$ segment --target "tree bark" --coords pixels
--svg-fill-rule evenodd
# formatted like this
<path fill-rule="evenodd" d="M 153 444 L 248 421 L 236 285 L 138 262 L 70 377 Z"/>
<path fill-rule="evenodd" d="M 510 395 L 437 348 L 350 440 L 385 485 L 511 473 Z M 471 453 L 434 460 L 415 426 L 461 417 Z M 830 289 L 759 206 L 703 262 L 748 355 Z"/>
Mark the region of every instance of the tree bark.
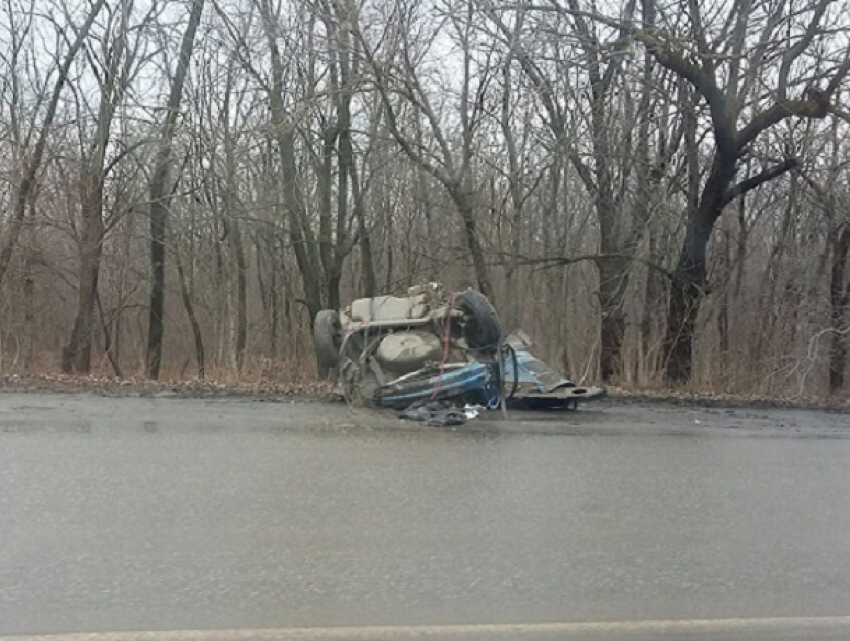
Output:
<path fill-rule="evenodd" d="M 723 195 L 734 178 L 736 169 L 734 158 L 726 158 L 717 151 L 708 177 L 701 193 L 699 204 L 687 221 L 686 232 L 672 280 L 665 345 L 667 378 L 672 382 L 681 383 L 691 379 L 693 359 L 693 340 L 701 302 L 706 287 L 706 251 L 716 221 L 724 206 Z"/>
<path fill-rule="evenodd" d="M 833 251 L 830 282 L 831 327 L 833 331 L 830 350 L 829 371 L 829 389 L 831 394 L 839 393 L 844 387 L 848 356 L 850 349 L 850 311 L 850 288 L 847 282 L 847 274 L 848 254 L 850 254 L 850 222 L 845 222 L 835 234 L 833 245 Z"/>
<path fill-rule="evenodd" d="M 480 242 L 475 214 L 469 191 L 460 185 L 452 185 L 449 189 L 450 195 L 460 215 L 463 225 L 464 238 L 472 260 L 479 291 L 492 300 L 494 294 L 489 275 L 489 269 L 486 262 L 483 249 Z"/>
<path fill-rule="evenodd" d="M 229 344 L 232 356 L 232 365 L 235 369 L 237 374 L 241 374 L 243 369 L 247 342 L 247 272 L 248 266 L 239 221 L 234 218 L 224 221 L 229 248 L 235 268 L 235 297 L 231 296 L 230 315 L 230 337 Z M 227 279 L 232 284 L 233 275 Z M 229 208 L 225 216 L 231 216 Z M 232 287 L 228 288 L 232 294 Z"/>
<path fill-rule="evenodd" d="M 68 344 L 63 353 L 63 370 L 67 372 L 87 373 L 90 371 L 94 322 L 94 312 L 99 280 L 103 238 L 105 234 L 105 229 L 102 216 L 103 200 L 103 184 L 100 176 L 84 176 L 81 213 L 82 225 L 80 237 L 80 263 L 76 318 Z"/>
<path fill-rule="evenodd" d="M 238 214 L 239 202 L 236 175 L 237 171 L 234 136 L 230 127 L 233 66 L 229 64 L 228 68 L 222 118 L 223 122 L 224 169 L 225 177 L 224 183 L 222 225 L 230 256 L 228 264 L 235 266 L 235 273 L 228 274 L 229 313 L 229 338 L 228 343 L 231 366 L 238 375 L 242 373 L 247 342 L 247 263 L 242 235 L 242 225 Z M 233 290 L 235 277 L 235 297 Z"/>
<path fill-rule="evenodd" d="M 160 375 L 164 329 L 165 272 L 165 243 L 170 197 L 169 177 L 171 166 L 172 143 L 175 132 L 177 117 L 189 64 L 193 52 L 195 36 L 204 5 L 204 0 L 192 0 L 188 24 L 181 43 L 176 72 L 172 80 L 166 107 L 167 111 L 159 139 L 153 174 L 149 187 L 150 199 L 150 234 L 151 284 L 149 296 L 149 316 L 146 358 L 146 373 L 148 378 L 156 380 Z"/>
<path fill-rule="evenodd" d="M 628 280 L 627 271 L 627 260 L 608 258 L 597 261 L 600 281 L 600 305 L 602 312 L 600 342 L 600 375 L 603 381 L 610 382 L 622 372 L 622 349 L 626 323 L 624 308 L 625 293 Z"/>
<path fill-rule="evenodd" d="M 192 299 L 192 294 L 188 285 L 181 257 L 179 251 L 175 250 L 174 254 L 182 301 L 189 320 L 193 338 L 193 342 L 195 354 L 197 377 L 202 380 L 205 378 L 205 354 L 203 336 L 196 316 Z"/>
<path fill-rule="evenodd" d="M 281 160 L 281 187 L 293 249 L 301 276 L 305 303 L 308 310 L 311 329 L 316 315 L 322 308 L 321 299 L 321 260 L 316 254 L 314 238 L 307 221 L 303 193 L 298 182 L 294 126 L 286 112 L 283 99 L 284 81 L 284 65 L 277 42 L 277 28 L 269 0 L 260 0 L 259 4 L 265 36 L 269 47 L 272 83 L 269 89 L 269 108 L 275 133 L 274 137 Z"/>
<path fill-rule="evenodd" d="M 91 362 L 95 302 L 97 298 L 102 247 L 106 231 L 103 219 L 104 186 L 107 176 L 106 157 L 115 112 L 123 96 L 128 78 L 126 73 L 121 73 L 121 68 L 128 69 L 130 61 L 125 59 L 126 43 L 131 6 L 126 2 L 122 2 L 120 24 L 110 48 L 100 83 L 100 99 L 94 137 L 82 162 L 82 170 L 80 174 L 82 227 L 79 240 L 80 260 L 77 313 L 71 336 L 63 356 L 63 370 L 89 373 Z"/>

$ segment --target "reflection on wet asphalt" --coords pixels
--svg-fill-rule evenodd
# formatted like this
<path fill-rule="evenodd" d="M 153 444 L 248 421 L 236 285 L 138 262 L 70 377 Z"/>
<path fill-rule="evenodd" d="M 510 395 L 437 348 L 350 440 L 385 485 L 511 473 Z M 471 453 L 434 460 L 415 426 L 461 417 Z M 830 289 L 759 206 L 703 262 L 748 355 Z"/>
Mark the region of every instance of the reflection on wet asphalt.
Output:
<path fill-rule="evenodd" d="M 823 413 L 621 407 L 545 417 L 513 413 L 506 423 L 493 416 L 455 431 L 402 424 L 389 415 L 353 414 L 342 406 L 163 399 L 121 399 L 0 394 L 0 634 L 92 630 L 262 627 L 837 615 L 850 614 L 850 450 L 845 417 Z"/>

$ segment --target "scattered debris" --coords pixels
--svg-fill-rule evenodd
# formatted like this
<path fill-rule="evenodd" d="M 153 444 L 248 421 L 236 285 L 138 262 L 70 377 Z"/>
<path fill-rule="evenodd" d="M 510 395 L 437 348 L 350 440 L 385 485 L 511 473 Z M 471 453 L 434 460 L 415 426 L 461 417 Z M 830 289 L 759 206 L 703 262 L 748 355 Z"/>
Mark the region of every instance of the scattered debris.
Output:
<path fill-rule="evenodd" d="M 486 408 L 479 405 L 473 405 L 467 404 L 461 407 L 447 400 L 438 401 L 424 400 L 415 402 L 398 414 L 399 418 L 409 420 L 423 422 L 428 425 L 447 426 L 463 424 L 478 417 L 480 411 Z"/>
<path fill-rule="evenodd" d="M 469 417 L 465 410 L 454 405 L 448 401 L 417 401 L 399 413 L 399 418 L 415 421 L 422 422 L 428 425 L 443 426 L 460 425 L 466 423 Z"/>

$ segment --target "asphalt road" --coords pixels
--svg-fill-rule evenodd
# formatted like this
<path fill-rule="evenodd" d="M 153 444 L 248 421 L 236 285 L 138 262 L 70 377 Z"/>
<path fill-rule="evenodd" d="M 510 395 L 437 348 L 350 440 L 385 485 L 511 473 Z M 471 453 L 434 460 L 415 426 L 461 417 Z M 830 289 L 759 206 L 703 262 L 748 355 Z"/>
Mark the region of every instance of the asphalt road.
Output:
<path fill-rule="evenodd" d="M 806 411 L 704 410 L 626 405 L 554 415 L 490 415 L 453 431 L 398 422 L 394 417 L 325 404 L 18 394 L 0 394 L 0 636 L 85 632 L 163 631 L 150 640 L 236 638 L 236 634 L 204 631 L 242 629 L 244 638 L 355 638 L 822 639 L 850 638 L 850 416 Z M 102 634 L 67 638 L 113 641 L 122 635 Z"/>

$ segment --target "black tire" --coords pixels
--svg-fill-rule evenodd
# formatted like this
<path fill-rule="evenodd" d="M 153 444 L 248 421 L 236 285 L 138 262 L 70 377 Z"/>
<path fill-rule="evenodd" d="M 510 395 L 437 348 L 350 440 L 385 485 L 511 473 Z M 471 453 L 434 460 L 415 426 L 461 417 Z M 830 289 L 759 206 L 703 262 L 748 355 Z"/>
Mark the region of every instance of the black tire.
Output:
<path fill-rule="evenodd" d="M 466 341 L 472 349 L 489 349 L 496 350 L 501 338 L 501 325 L 496 310 L 487 297 L 477 290 L 469 289 L 455 296 L 454 306 L 466 313 L 470 318 L 464 329 Z"/>
<path fill-rule="evenodd" d="M 322 310 L 317 313 L 314 324 L 314 336 L 319 378 L 326 378 L 337 368 L 340 357 L 340 350 L 342 335 L 339 312 L 335 310 Z"/>

